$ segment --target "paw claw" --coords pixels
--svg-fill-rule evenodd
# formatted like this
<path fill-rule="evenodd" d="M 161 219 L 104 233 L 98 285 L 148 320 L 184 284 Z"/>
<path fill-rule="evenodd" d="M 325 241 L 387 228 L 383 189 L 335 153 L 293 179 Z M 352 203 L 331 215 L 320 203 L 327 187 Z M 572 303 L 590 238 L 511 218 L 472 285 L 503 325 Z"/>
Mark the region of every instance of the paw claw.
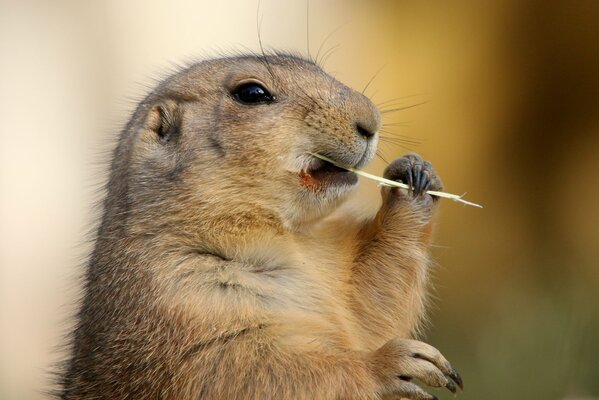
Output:
<path fill-rule="evenodd" d="M 463 381 L 461 377 L 457 371 L 453 368 L 451 368 L 451 372 L 449 375 L 450 378 L 457 383 L 461 390 L 463 390 Z"/>
<path fill-rule="evenodd" d="M 410 188 L 414 189 L 414 181 L 412 171 L 411 169 L 407 169 L 406 172 L 406 176 L 407 184 Z"/>
<path fill-rule="evenodd" d="M 409 399 L 432 399 L 431 395 L 423 390 L 411 380 L 415 379 L 430 387 L 445 388 L 455 395 L 459 388 L 463 390 L 463 381 L 458 373 L 437 349 L 425 343 L 415 340 L 398 338 L 390 341 L 378 351 L 395 360 L 395 382 L 397 393 Z"/>
<path fill-rule="evenodd" d="M 421 190 L 423 186 L 423 177 L 422 168 L 420 164 L 415 164 L 412 168 L 413 173 L 415 177 L 415 183 L 413 187 L 414 194 L 417 195 L 417 196 L 421 194 Z"/>
<path fill-rule="evenodd" d="M 431 180 L 429 180 L 431 179 L 427 180 L 424 188 L 423 189 L 423 193 L 425 193 L 430 189 L 431 185 Z"/>
<path fill-rule="evenodd" d="M 450 380 L 449 379 L 446 385 L 446 388 L 454 394 L 456 394 L 457 390 L 457 388 L 455 384 Z"/>
<path fill-rule="evenodd" d="M 403 182 L 411 188 L 410 193 L 413 197 L 419 197 L 425 194 L 429 190 L 441 190 L 442 186 L 441 181 L 436 174 L 434 169 L 431 163 L 424 160 L 418 154 L 408 154 L 392 162 L 385 171 L 384 176 L 385 178 Z"/>

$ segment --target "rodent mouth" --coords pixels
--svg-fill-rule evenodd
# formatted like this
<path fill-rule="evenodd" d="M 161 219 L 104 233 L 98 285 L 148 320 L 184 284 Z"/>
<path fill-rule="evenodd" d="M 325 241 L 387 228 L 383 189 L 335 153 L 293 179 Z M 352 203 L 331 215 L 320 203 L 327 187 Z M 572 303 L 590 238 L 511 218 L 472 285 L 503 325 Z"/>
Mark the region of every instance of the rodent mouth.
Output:
<path fill-rule="evenodd" d="M 310 163 L 309 167 L 299 172 L 300 183 L 311 190 L 320 191 L 332 186 L 352 186 L 358 183 L 358 177 L 355 173 L 334 165 L 326 161 L 315 158 Z"/>

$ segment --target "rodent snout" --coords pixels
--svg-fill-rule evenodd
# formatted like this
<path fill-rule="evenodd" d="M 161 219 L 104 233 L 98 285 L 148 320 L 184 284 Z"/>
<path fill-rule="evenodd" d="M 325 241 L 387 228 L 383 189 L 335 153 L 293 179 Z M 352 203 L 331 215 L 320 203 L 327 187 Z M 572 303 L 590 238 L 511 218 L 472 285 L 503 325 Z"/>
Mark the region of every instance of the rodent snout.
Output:
<path fill-rule="evenodd" d="M 358 136 L 368 140 L 373 138 L 377 133 L 380 128 L 381 122 L 381 116 L 375 105 L 367 98 L 358 93 L 354 93 L 352 105 L 349 111 L 353 117 L 355 130 Z"/>

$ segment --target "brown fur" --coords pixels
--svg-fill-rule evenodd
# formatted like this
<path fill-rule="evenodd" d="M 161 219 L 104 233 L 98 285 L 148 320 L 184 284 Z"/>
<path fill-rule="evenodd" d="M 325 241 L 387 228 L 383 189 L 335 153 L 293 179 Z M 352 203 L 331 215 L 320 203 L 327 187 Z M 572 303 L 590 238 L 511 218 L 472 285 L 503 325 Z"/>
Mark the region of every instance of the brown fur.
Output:
<path fill-rule="evenodd" d="M 368 99 L 338 82 L 309 61 L 287 55 L 233 57 L 202 62 L 172 76 L 141 102 L 122 134 L 114 156 L 104 214 L 86 274 L 83 301 L 73 336 L 72 353 L 62 380 L 61 399 L 376 399 L 388 396 L 430 398 L 407 378 L 417 377 L 432 386 L 450 386 L 454 371 L 435 349 L 410 339 L 423 315 L 426 296 L 428 249 L 433 202 L 428 194 L 418 196 L 395 189 L 383 188 L 383 204 L 376 217 L 358 218 L 341 212 L 339 206 L 351 192 L 350 187 L 328 189 L 302 182 L 302 167 L 307 151 L 316 151 L 362 166 L 373 157 L 377 136 L 366 140 L 355 132 L 357 121 L 374 133 L 380 128 L 380 114 Z M 274 104 L 242 106 L 229 95 L 237 83 L 247 79 L 258 79 L 278 97 Z M 398 179 L 397 162 L 386 171 L 386 177 Z M 433 175 L 436 189 L 441 182 Z"/>

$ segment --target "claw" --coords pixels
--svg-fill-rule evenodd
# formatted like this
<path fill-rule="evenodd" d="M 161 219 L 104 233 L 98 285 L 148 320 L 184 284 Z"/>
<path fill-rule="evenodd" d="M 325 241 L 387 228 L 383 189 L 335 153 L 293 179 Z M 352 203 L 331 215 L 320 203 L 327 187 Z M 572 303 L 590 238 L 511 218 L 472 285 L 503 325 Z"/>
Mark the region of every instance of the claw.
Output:
<path fill-rule="evenodd" d="M 463 381 L 461 377 L 457 371 L 453 368 L 452 368 L 451 372 L 449 375 L 453 381 L 455 381 L 457 383 L 461 390 L 463 390 Z"/>
<path fill-rule="evenodd" d="M 432 182 L 429 178 L 426 182 L 425 187 L 423 189 L 423 193 L 425 193 L 429 190 L 432 183 Z"/>
<path fill-rule="evenodd" d="M 414 193 L 417 195 L 420 195 L 422 187 L 422 170 L 421 165 L 418 164 L 413 167 L 413 170 L 415 177 Z"/>
<path fill-rule="evenodd" d="M 455 384 L 450 380 L 449 379 L 446 385 L 446 388 L 454 394 L 456 394 L 457 390 L 457 388 Z"/>
<path fill-rule="evenodd" d="M 407 178 L 407 182 L 408 186 L 410 186 L 413 190 L 414 188 L 414 180 L 413 178 L 412 171 L 408 168 L 406 172 Z"/>
<path fill-rule="evenodd" d="M 421 173 L 420 176 L 420 185 L 421 187 L 420 194 L 424 194 L 426 192 L 426 188 L 430 185 L 430 175 L 428 171 L 424 168 L 423 168 Z"/>
<path fill-rule="evenodd" d="M 448 364 L 444 366 L 438 366 L 441 368 L 445 375 L 449 376 L 459 387 L 463 391 L 463 381 L 461 377 L 458 372 Z M 437 365 L 434 360 L 421 353 L 416 353 L 412 354 L 413 357 L 425 360 Z"/>

